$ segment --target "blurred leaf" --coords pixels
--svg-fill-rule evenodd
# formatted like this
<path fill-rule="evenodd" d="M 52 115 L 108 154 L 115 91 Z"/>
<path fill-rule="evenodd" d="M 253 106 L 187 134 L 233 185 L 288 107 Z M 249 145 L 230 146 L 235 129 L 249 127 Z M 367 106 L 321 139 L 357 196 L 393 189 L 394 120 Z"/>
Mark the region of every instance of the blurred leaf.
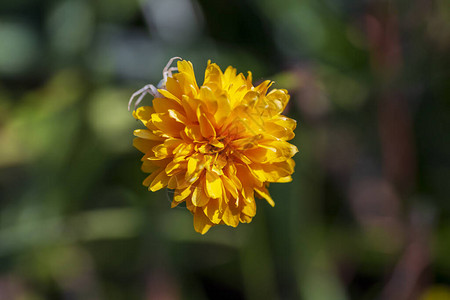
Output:
<path fill-rule="evenodd" d="M 0 21 L 0 47 L 0 74 L 9 75 L 17 75 L 21 74 L 30 68 L 36 61 L 40 51 L 40 45 L 36 33 L 33 28 L 25 23 Z"/>
<path fill-rule="evenodd" d="M 4 140 L 0 149 L 0 164 L 26 163 L 39 157 L 48 159 L 48 163 L 55 164 L 62 161 L 67 154 L 73 141 L 73 136 L 79 124 L 80 120 L 76 109 L 69 109 L 74 102 L 78 100 L 82 92 L 82 85 L 80 75 L 72 71 L 66 71 L 58 74 L 43 87 L 37 90 L 25 94 L 24 99 L 12 112 L 8 117 L 7 122 L 1 135 Z"/>
<path fill-rule="evenodd" d="M 426 290 L 420 298 L 420 300 L 446 300 L 450 299 L 450 287 L 445 285 L 433 285 Z"/>
<path fill-rule="evenodd" d="M 50 14 L 48 19 L 47 30 L 49 32 L 50 40 L 50 44 L 60 56 L 72 56 L 87 48 L 94 34 L 94 15 L 89 1 L 80 1 L 66 0 L 58 2 Z"/>
<path fill-rule="evenodd" d="M 321 80 L 321 82 L 331 102 L 335 104 L 338 108 L 350 111 L 356 111 L 361 108 L 363 104 L 367 101 L 368 93 L 369 92 L 362 81 L 355 78 L 351 77 L 327 65 L 320 65 L 318 68 L 318 76 Z"/>
<path fill-rule="evenodd" d="M 136 122 L 131 112 L 127 110 L 127 103 L 131 93 L 129 90 L 111 88 L 97 89 L 91 96 L 89 100 L 88 113 L 88 121 L 98 139 L 100 140 L 105 151 L 114 153 L 121 152 L 127 152 L 132 148 L 131 143 L 133 135 L 133 130 L 139 128 L 140 125 Z M 151 103 L 151 96 L 147 96 L 143 103 Z"/>
<path fill-rule="evenodd" d="M 128 238 L 136 236 L 139 230 L 142 219 L 140 212 L 134 209 L 126 208 L 110 208 L 108 209 L 96 210 L 78 214 L 69 219 L 59 216 L 45 219 L 41 216 L 37 214 L 28 217 L 26 221 L 22 221 L 17 224 L 5 228 L 0 231 L 0 256 L 8 255 L 14 252 L 43 248 L 53 245 L 72 243 L 78 241 L 85 241 L 109 239 L 117 239 Z"/>

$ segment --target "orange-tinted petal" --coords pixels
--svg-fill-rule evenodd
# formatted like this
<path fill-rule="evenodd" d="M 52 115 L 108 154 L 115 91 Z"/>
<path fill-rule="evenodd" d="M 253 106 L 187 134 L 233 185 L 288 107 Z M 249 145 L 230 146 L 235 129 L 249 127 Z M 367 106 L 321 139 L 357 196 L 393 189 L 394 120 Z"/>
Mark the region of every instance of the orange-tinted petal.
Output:
<path fill-rule="evenodd" d="M 204 213 L 201 209 L 196 209 L 196 211 L 194 213 L 194 227 L 196 231 L 202 234 L 204 234 L 214 225 Z"/>

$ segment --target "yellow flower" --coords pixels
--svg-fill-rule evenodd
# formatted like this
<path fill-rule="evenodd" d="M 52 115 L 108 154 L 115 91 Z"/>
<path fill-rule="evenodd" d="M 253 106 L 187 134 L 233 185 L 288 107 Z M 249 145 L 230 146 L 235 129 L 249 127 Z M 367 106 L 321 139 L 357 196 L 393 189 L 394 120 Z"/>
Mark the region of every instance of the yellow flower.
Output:
<path fill-rule="evenodd" d="M 203 85 L 199 87 L 196 81 L 192 63 L 184 60 L 177 62 L 177 68 L 170 68 L 173 58 L 163 72 L 164 78 L 157 89 L 150 84 L 134 94 L 130 102 L 139 95 L 139 103 L 147 92 L 154 96 L 153 105 L 140 107 L 133 112 L 134 117 L 142 122 L 146 128 L 134 130 L 135 139 L 133 145 L 144 154 L 142 161 L 142 172 L 151 173 L 142 183 L 152 192 L 166 187 L 174 190 L 172 208 L 185 201 L 187 209 L 194 215 L 194 229 L 204 235 L 213 225 L 224 224 L 235 227 L 240 223 L 250 223 L 256 212 L 255 196 L 265 199 L 273 207 L 274 203 L 266 187 L 272 182 L 289 182 L 294 169 L 294 162 L 292 158 L 299 150 L 287 141 L 293 138 L 296 121 L 281 114 L 290 98 L 286 90 L 276 89 L 268 90 L 272 83 L 269 79 L 257 86 L 253 86 L 251 73 L 246 77 L 230 66 L 224 72 L 214 63 L 208 62 Z"/>

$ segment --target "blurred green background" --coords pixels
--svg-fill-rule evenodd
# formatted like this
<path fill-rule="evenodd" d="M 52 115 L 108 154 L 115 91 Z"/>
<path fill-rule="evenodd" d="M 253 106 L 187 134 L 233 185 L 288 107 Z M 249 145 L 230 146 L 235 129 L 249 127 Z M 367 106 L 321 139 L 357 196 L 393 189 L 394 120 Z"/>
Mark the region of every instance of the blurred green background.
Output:
<path fill-rule="evenodd" d="M 368 1 L 344 0 L 141 0 L 60 0 L 1 0 L 0 5 L 0 299 L 304 299 L 308 300 L 381 299 L 450 299 L 450 5 L 449 0 Z M 148 83 L 158 84 L 164 64 L 174 55 L 191 60 L 201 83 L 208 58 L 225 68 L 231 64 L 244 73 L 251 69 L 255 83 L 268 79 L 276 80 L 275 88 L 287 88 L 292 96 L 286 114 L 299 122 L 293 142 L 299 149 L 293 183 L 270 185 L 275 209 L 260 199 L 254 222 L 234 227 L 216 226 L 204 236 L 194 232 L 191 214 L 184 208 L 170 209 L 170 191 L 149 192 L 140 184 L 146 175 L 140 171 L 140 153 L 131 146 L 133 129 L 141 127 L 126 109 L 130 94 Z"/>

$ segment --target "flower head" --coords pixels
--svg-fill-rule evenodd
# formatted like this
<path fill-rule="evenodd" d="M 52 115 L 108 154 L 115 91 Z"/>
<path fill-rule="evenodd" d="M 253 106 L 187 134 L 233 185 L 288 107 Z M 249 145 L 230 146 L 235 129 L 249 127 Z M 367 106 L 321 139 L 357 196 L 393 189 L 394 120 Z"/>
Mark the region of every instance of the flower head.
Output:
<path fill-rule="evenodd" d="M 256 214 L 255 196 L 265 199 L 273 207 L 274 203 L 267 189 L 270 182 L 290 182 L 294 167 L 294 162 L 292 158 L 298 151 L 295 146 L 287 142 L 294 137 L 295 120 L 281 115 L 290 97 L 286 90 L 276 89 L 268 90 L 272 83 L 268 79 L 257 86 L 253 86 L 251 73 L 246 77 L 230 66 L 223 72 L 216 64 L 209 61 L 205 73 L 203 85 L 199 87 L 196 81 L 192 64 L 188 61 L 182 60 L 177 62 L 177 68 L 170 68 L 170 64 L 165 68 L 164 79 L 157 88 L 150 85 L 134 94 L 141 95 L 139 102 L 147 92 L 154 96 L 153 105 L 139 107 L 133 113 L 134 117 L 142 122 L 146 128 L 134 130 L 135 139 L 133 145 L 144 154 L 142 161 L 142 172 L 151 173 L 142 183 L 152 192 L 166 187 L 174 190 L 172 208 L 185 201 L 187 209 L 194 215 L 194 229 L 204 235 L 213 225 L 224 224 L 235 227 L 240 223 L 249 223 Z"/>

